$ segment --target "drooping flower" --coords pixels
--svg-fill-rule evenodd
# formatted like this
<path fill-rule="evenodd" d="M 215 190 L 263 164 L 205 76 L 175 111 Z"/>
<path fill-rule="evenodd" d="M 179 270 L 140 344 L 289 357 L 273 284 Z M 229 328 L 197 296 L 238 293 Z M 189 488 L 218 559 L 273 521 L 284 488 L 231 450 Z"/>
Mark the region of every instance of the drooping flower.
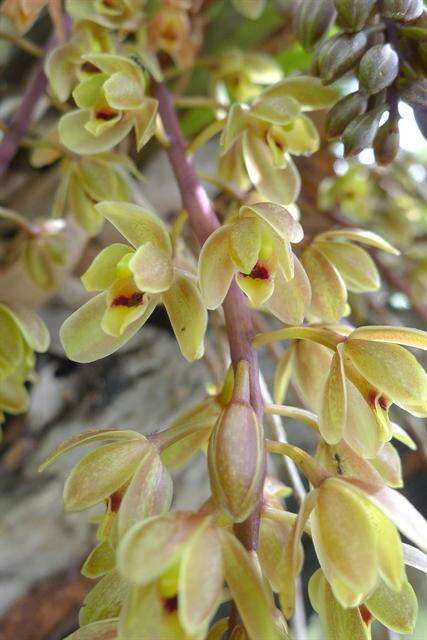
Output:
<path fill-rule="evenodd" d="M 255 307 L 265 307 L 285 323 L 302 322 L 311 297 L 310 286 L 304 270 L 298 260 L 292 253 L 290 243 L 301 241 L 303 234 L 301 226 L 281 205 L 263 202 L 241 207 L 237 215 L 211 235 L 202 248 L 199 260 L 199 276 L 201 289 L 207 308 L 215 309 L 222 303 L 234 278 Z"/>
<path fill-rule="evenodd" d="M 319 615 L 324 629 L 328 637 L 333 637 L 337 640 L 371 640 L 371 624 L 376 619 L 390 629 L 398 633 L 413 634 L 418 609 L 416 596 L 409 582 L 405 580 L 401 589 L 397 591 L 390 588 L 382 581 L 370 597 L 357 607 L 344 608 L 336 598 L 321 569 L 319 569 L 311 577 L 309 583 L 309 596 L 312 605 Z"/>
<path fill-rule="evenodd" d="M 358 242 L 381 250 L 394 255 L 399 255 L 399 251 L 376 234 L 362 229 L 344 229 L 327 231 L 318 235 L 309 246 L 301 255 L 301 260 L 310 281 L 313 294 L 308 316 L 313 321 L 321 321 L 331 323 L 337 322 L 346 314 L 348 291 L 359 293 L 378 290 L 380 283 L 380 277 L 375 263 L 366 251 L 352 242 Z"/>
<path fill-rule="evenodd" d="M 294 78 L 287 78 L 262 93 L 250 106 L 236 103 L 230 109 L 220 143 L 221 151 L 219 170 L 220 176 L 230 181 L 230 164 L 235 165 L 231 175 L 241 188 L 246 188 L 250 181 L 262 196 L 281 205 L 286 205 L 295 201 L 298 196 L 300 188 L 300 177 L 290 155 L 310 154 L 318 150 L 319 138 L 315 125 L 302 111 L 323 108 L 335 100 L 335 93 L 327 87 L 323 87 L 317 79 L 302 76 Z"/>
<path fill-rule="evenodd" d="M 33 150 L 31 157 L 32 166 L 40 167 L 48 165 L 61 158 L 59 169 L 60 180 L 56 191 L 52 209 L 52 217 L 64 218 L 67 213 L 71 213 L 76 221 L 86 232 L 91 237 L 100 231 L 104 221 L 103 215 L 96 210 L 95 205 L 106 199 L 117 201 L 128 201 L 132 194 L 130 177 L 141 178 L 136 167 L 129 157 L 116 153 L 108 152 L 86 156 L 77 159 L 70 156 L 65 148 L 55 141 L 55 133 L 44 138 Z"/>
<path fill-rule="evenodd" d="M 214 64 L 213 72 L 215 80 L 214 93 L 219 102 L 227 104 L 232 101 L 243 103 L 252 100 L 261 93 L 263 87 L 279 82 L 283 78 L 283 73 L 279 65 L 273 58 L 266 54 L 258 52 L 248 52 L 237 49 L 233 49 L 222 54 Z"/>
<path fill-rule="evenodd" d="M 146 4 L 146 0 L 67 0 L 66 5 L 67 10 L 75 21 L 91 21 L 106 28 L 132 30 L 136 29 L 143 17 L 143 10 Z"/>
<path fill-rule="evenodd" d="M 106 29 L 93 22 L 83 21 L 75 25 L 69 41 L 54 48 L 46 57 L 44 65 L 44 70 L 49 82 L 49 88 L 54 97 L 63 102 L 68 100 L 77 83 L 89 79 L 95 74 L 99 73 L 98 67 L 82 57 L 87 54 L 114 53 L 114 41 Z"/>
<path fill-rule="evenodd" d="M 73 152 L 83 155 L 108 151 L 117 144 L 134 128 L 136 137 L 137 150 L 141 149 L 154 133 L 157 110 L 157 99 L 145 96 L 146 78 L 143 70 L 132 58 L 106 53 L 83 55 L 83 60 L 97 69 L 90 77 L 81 81 L 73 91 L 73 97 L 79 109 L 63 115 L 59 123 L 59 136 L 62 143 Z"/>
<path fill-rule="evenodd" d="M 26 410 L 29 402 L 29 397 L 25 385 L 26 381 L 31 380 L 33 376 L 34 366 L 34 352 L 45 352 L 49 345 L 49 334 L 45 325 L 39 317 L 32 311 L 21 306 L 0 303 L 0 332 L 1 336 L 0 353 L 0 423 L 4 421 L 4 413 L 17 414 Z"/>
<path fill-rule="evenodd" d="M 199 359 L 203 354 L 203 344 L 207 321 L 207 314 L 194 280 L 188 273 L 174 266 L 171 240 L 165 225 L 158 217 L 136 205 L 119 202 L 103 202 L 96 206 L 97 210 L 115 226 L 133 246 L 117 243 L 105 248 L 95 259 L 81 279 L 88 291 L 102 291 L 66 320 L 61 329 L 61 340 L 70 359 L 80 362 L 89 362 L 106 356 L 115 351 L 138 331 L 148 319 L 159 302 L 164 304 L 183 355 L 189 360 Z"/>
<path fill-rule="evenodd" d="M 293 352 L 292 365 L 297 385 L 306 405 L 318 414 L 320 433 L 327 443 L 333 445 L 339 443 L 342 438 L 362 457 L 375 458 L 384 444 L 396 435 L 396 430 L 390 422 L 388 412 L 392 402 L 415 416 L 427 416 L 427 375 L 414 356 L 401 345 L 423 349 L 427 348 L 426 333 L 415 329 L 395 327 L 364 327 L 352 330 L 348 327 L 327 327 L 314 326 L 285 329 L 255 337 L 255 345 L 281 339 L 296 340 Z"/>
<path fill-rule="evenodd" d="M 124 637 L 144 633 L 151 638 L 172 636 L 184 640 L 191 638 L 204 639 L 209 624 L 224 596 L 223 587 L 226 580 L 250 639 L 267 638 L 278 640 L 285 637 L 276 624 L 274 603 L 271 591 L 266 587 L 252 558 L 237 539 L 226 531 L 215 526 L 212 517 L 190 512 L 177 512 L 149 519 L 134 526 L 123 539 L 118 550 L 118 566 L 121 574 L 131 585 L 131 592 L 120 614 L 119 625 L 120 632 Z"/>

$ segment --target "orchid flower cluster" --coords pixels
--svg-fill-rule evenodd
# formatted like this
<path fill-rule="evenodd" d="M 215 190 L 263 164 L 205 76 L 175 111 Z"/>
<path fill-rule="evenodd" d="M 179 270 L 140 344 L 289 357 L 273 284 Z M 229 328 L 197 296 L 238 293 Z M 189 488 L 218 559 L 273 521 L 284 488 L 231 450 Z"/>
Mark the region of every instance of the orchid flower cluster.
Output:
<path fill-rule="evenodd" d="M 14 211 L 2 210 L 0 217 L 18 229 L 18 248 L 9 260 L 21 260 L 35 283 L 48 289 L 54 279 L 51 263 L 64 256 L 60 223 L 73 221 L 88 238 L 98 235 L 105 222 L 121 235 L 120 240 L 103 247 L 80 277 L 91 298 L 64 321 L 59 334 L 67 357 L 74 362 L 89 363 L 111 355 L 137 335 L 157 307 L 164 307 L 181 355 L 190 363 L 204 358 L 211 317 L 226 326 L 231 354 L 219 380 L 209 386 L 205 398 L 179 415 L 170 425 L 149 435 L 123 428 L 90 429 L 61 443 L 41 466 L 41 471 L 75 448 L 97 444 L 76 463 L 65 483 L 63 498 L 68 513 L 95 508 L 96 545 L 83 563 L 82 575 L 97 581 L 85 599 L 79 615 L 79 627 L 68 640 L 284 640 L 292 637 L 298 583 L 304 562 L 303 536 L 313 542 L 318 564 L 308 584 L 309 599 L 330 640 L 370 640 L 374 620 L 397 633 L 412 633 L 417 619 L 417 599 L 406 573 L 406 563 L 427 571 L 427 522 L 398 490 L 403 486 L 401 462 L 394 440 L 414 449 L 415 441 L 390 415 L 393 405 L 415 417 L 427 417 L 427 374 L 411 350 L 427 350 L 427 333 L 413 327 L 352 325 L 352 300 L 382 287 L 376 256 L 399 256 L 399 250 L 375 231 L 350 225 L 305 235 L 296 201 L 304 190 L 299 171 L 300 158 L 314 154 L 322 144 L 317 111 L 329 110 L 326 127 L 355 151 L 372 144 L 381 163 L 387 150 L 378 130 L 380 116 L 387 110 L 395 123 L 394 89 L 420 97 L 421 63 L 410 80 L 409 57 L 389 48 L 395 30 L 421 48 L 419 32 L 426 33 L 422 2 L 320 1 L 313 12 L 304 0 L 295 19 L 297 36 L 308 50 L 316 48 L 313 70 L 320 75 L 283 75 L 279 64 L 265 52 L 230 49 L 214 60 L 203 60 L 205 28 L 222 4 L 190 0 L 67 0 L 65 7 L 73 22 L 70 37 L 49 52 L 44 63 L 50 99 L 64 108 L 55 128 L 31 146 L 32 167 L 53 167 L 58 177 L 51 220 L 31 224 Z M 48 349 L 47 329 L 33 312 L 1 302 L 0 332 L 7 337 L 0 346 L 0 412 L 23 412 L 29 402 L 25 384 L 33 375 L 34 353 Z M 167 154 L 182 196 L 182 211 L 171 225 L 136 195 L 142 179 L 137 158 L 158 145 Z M 211 120 L 199 129 L 187 152 L 172 99 L 197 106 L 197 97 L 170 94 L 164 80 L 178 77 L 181 91 L 198 63 L 210 70 L 211 80 L 199 104 L 210 109 Z M 203 451 L 212 495 L 196 510 L 173 510 L 173 474 Z M 340 181 L 323 185 L 319 197 L 322 208 L 341 207 L 357 213 L 370 187 L 356 169 Z M 192 153 L 217 135 L 218 172 L 213 181 L 224 193 L 227 202 L 218 219 L 197 174 Z M 312 429 L 318 441 L 312 455 L 266 429 L 270 416 L 289 417 Z M 274 379 L 274 404 L 260 391 L 257 349 L 282 342 Z M 22 34 L 48 3 L 7 2 L 2 9 Z M 233 17 L 253 26 L 269 8 L 263 0 L 228 1 Z M 360 90 L 342 98 L 332 82 L 357 65 Z M 270 474 L 269 456 L 287 461 L 292 487 Z M 296 389 L 303 407 L 286 405 L 290 385 Z M 291 512 L 287 499 L 294 490 L 300 508 Z M 374 113 L 376 125 L 367 137 L 367 118 Z M 326 39 L 335 19 L 341 31 Z M 403 544 L 400 532 L 415 545 Z M 198 252 L 190 226 L 201 246 Z"/>

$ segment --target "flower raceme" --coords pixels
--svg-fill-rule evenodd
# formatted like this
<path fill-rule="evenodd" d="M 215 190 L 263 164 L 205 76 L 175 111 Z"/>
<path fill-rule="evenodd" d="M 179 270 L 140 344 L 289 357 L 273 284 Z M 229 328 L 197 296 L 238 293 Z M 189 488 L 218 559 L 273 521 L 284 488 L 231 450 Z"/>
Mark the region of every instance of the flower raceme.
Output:
<path fill-rule="evenodd" d="M 100 153 L 111 149 L 130 133 L 133 127 L 135 131 L 136 145 L 138 152 L 154 134 L 157 111 L 157 100 L 145 95 L 146 84 L 147 80 L 144 72 L 134 60 L 124 56 L 107 53 L 83 55 L 81 59 L 94 68 L 94 72 L 75 87 L 73 97 L 79 109 L 63 115 L 59 123 L 59 136 L 62 143 L 73 152 L 82 155 Z"/>
<path fill-rule="evenodd" d="M 81 279 L 87 291 L 102 291 L 68 318 L 61 328 L 61 339 L 69 358 L 79 362 L 89 362 L 108 355 L 116 350 L 136 333 L 148 319 L 159 302 L 164 304 L 183 355 L 189 360 L 199 359 L 203 354 L 203 344 L 207 321 L 207 314 L 196 285 L 191 275 L 174 265 L 172 243 L 165 225 L 158 217 L 136 205 L 126 204 L 122 202 L 103 202 L 96 206 L 97 210 L 114 225 L 133 246 L 117 243 L 105 248 L 95 259 Z"/>
<path fill-rule="evenodd" d="M 267 199 L 285 206 L 295 201 L 298 196 L 300 188 L 300 177 L 290 155 L 310 154 L 316 151 L 319 145 L 319 137 L 315 126 L 303 111 L 323 108 L 334 101 L 336 96 L 334 91 L 327 87 L 322 87 L 319 81 L 313 78 L 300 76 L 296 78 L 286 78 L 258 96 L 250 106 L 244 104 L 234 103 L 230 109 L 220 141 L 220 154 L 219 175 L 228 181 L 233 180 L 242 188 L 246 188 L 250 182 L 260 194 Z"/>
<path fill-rule="evenodd" d="M 332 446 L 343 439 L 362 457 L 375 458 L 384 444 L 393 437 L 400 437 L 387 415 L 392 402 L 415 416 L 427 416 L 427 375 L 414 356 L 401 345 L 423 349 L 427 348 L 427 334 L 417 329 L 393 327 L 362 327 L 352 331 L 349 327 L 327 327 L 313 326 L 288 328 L 254 337 L 255 346 L 278 340 L 295 340 L 291 356 L 287 355 L 287 366 L 280 367 L 280 376 L 290 377 L 290 371 L 294 371 L 296 383 L 307 406 L 319 414 L 319 429 L 323 439 Z M 276 389 L 281 390 L 281 382 L 276 380 Z"/>
<path fill-rule="evenodd" d="M 202 248 L 199 260 L 199 278 L 202 295 L 208 309 L 215 309 L 222 303 L 234 277 L 241 288 L 255 307 L 265 307 L 284 322 L 298 324 L 303 321 L 311 296 L 310 286 L 305 271 L 291 250 L 291 243 L 302 241 L 303 233 L 301 226 L 284 207 L 271 203 L 259 203 L 241 207 L 237 215 L 211 235 Z"/>

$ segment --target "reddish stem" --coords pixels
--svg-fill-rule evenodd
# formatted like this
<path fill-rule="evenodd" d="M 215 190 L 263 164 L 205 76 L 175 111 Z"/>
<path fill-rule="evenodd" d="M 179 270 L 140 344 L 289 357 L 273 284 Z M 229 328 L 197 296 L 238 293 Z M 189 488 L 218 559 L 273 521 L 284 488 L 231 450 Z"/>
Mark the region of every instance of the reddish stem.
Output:
<path fill-rule="evenodd" d="M 169 90 L 163 83 L 153 82 L 154 94 L 159 102 L 159 111 L 165 131 L 169 139 L 170 145 L 167 150 L 169 159 L 180 190 L 183 206 L 188 214 L 193 229 L 201 245 L 205 242 L 209 235 L 217 229 L 220 225 L 209 198 L 197 175 L 190 159 L 186 154 L 187 143 L 182 134 Z M 250 381 L 251 403 L 259 419 L 263 420 L 263 404 L 259 381 L 259 371 L 257 355 L 250 343 L 254 333 L 251 315 L 245 296 L 235 282 L 233 282 L 225 300 L 223 306 L 232 362 L 235 367 L 240 360 L 248 361 L 250 369 Z M 260 508 L 257 508 L 246 521 L 235 526 L 236 535 L 248 550 L 256 549 L 258 545 L 259 523 Z"/>
<path fill-rule="evenodd" d="M 47 79 L 44 73 L 43 67 L 46 54 L 57 45 L 57 38 L 55 34 L 52 34 L 48 41 L 44 50 L 45 54 L 43 58 L 37 61 L 32 68 L 20 105 L 8 123 L 8 130 L 0 144 L 0 177 L 2 177 L 7 171 L 11 162 L 15 155 L 20 141 L 27 132 L 39 100 L 45 92 L 47 84 Z M 64 16 L 63 22 L 64 26 L 64 33 L 69 34 L 71 22 L 69 16 Z"/>

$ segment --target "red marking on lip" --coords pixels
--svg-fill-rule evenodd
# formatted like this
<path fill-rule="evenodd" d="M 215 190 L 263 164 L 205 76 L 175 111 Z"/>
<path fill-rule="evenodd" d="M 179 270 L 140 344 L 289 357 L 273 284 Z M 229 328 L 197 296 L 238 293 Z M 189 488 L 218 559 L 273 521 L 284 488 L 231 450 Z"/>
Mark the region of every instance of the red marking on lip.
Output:
<path fill-rule="evenodd" d="M 118 491 L 117 491 L 110 495 L 110 507 L 112 512 L 114 513 L 118 512 L 122 499 L 122 494 Z"/>
<path fill-rule="evenodd" d="M 108 121 L 112 120 L 115 116 L 116 115 L 114 112 L 105 110 L 98 110 L 96 113 L 96 118 L 101 120 Z"/>
<path fill-rule="evenodd" d="M 97 66 L 92 63 L 88 61 L 85 61 L 81 66 L 81 70 L 86 72 L 89 73 L 98 73 L 101 71 L 100 70 Z"/>
<path fill-rule="evenodd" d="M 112 302 L 111 306 L 117 306 L 134 307 L 142 304 L 144 294 L 141 292 L 134 292 L 131 296 L 121 295 L 116 297 Z"/>
<path fill-rule="evenodd" d="M 371 613 L 364 604 L 363 604 L 359 606 L 359 610 L 363 621 L 367 626 L 373 619 L 373 617 Z"/>
<path fill-rule="evenodd" d="M 388 407 L 387 399 L 383 396 L 382 395 L 378 397 L 377 398 L 377 394 L 375 391 L 371 391 L 368 397 L 368 401 L 371 406 L 375 406 L 377 402 L 380 407 L 380 408 L 386 411 Z"/>
<path fill-rule="evenodd" d="M 167 612 L 170 613 L 174 613 L 178 608 L 178 597 L 177 595 L 172 597 L 163 599 L 163 605 Z"/>
<path fill-rule="evenodd" d="M 270 276 L 270 274 L 268 270 L 265 266 L 258 262 L 256 264 L 250 273 L 251 274 L 241 274 L 247 277 L 249 277 L 253 279 L 257 279 L 268 280 Z"/>

